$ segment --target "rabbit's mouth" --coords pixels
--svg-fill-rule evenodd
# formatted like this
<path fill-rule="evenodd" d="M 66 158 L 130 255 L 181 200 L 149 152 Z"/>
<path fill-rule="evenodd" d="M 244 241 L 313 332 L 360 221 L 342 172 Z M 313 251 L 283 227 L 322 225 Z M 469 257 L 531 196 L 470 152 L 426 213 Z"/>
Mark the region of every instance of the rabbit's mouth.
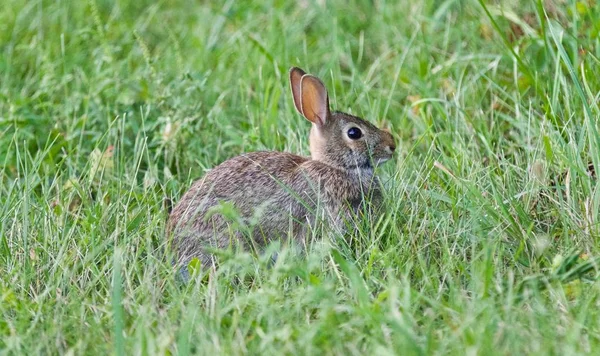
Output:
<path fill-rule="evenodd" d="M 358 168 L 364 169 L 371 170 L 375 167 L 377 167 L 388 161 L 392 157 L 381 157 L 377 158 L 373 157 L 373 158 L 367 161 L 360 165 L 358 165 Z"/>
<path fill-rule="evenodd" d="M 377 167 L 381 165 L 391 159 L 391 154 L 390 156 L 376 157 L 372 157 L 361 161 L 357 161 L 355 167 L 361 169 L 371 170 L 375 167 Z"/>
<path fill-rule="evenodd" d="M 391 157 L 380 157 L 382 158 L 377 158 L 375 161 L 375 165 L 377 166 L 381 165 L 389 160 L 390 160 Z"/>

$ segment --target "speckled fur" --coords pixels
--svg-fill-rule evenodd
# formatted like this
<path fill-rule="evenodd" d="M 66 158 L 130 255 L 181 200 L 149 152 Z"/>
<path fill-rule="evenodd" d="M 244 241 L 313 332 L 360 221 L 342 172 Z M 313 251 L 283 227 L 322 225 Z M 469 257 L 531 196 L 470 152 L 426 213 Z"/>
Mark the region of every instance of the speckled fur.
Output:
<path fill-rule="evenodd" d="M 373 172 L 373 166 L 390 158 L 395 146 L 390 134 L 357 117 L 339 112 L 330 113 L 324 87 L 320 88 L 321 82 L 311 76 L 316 88 L 325 92 L 326 118 L 315 122 L 315 116 L 303 113 L 303 107 L 295 101 L 299 112 L 313 122 L 310 138 L 311 146 L 311 158 L 280 152 L 253 152 L 229 159 L 208 172 L 202 179 L 196 181 L 171 212 L 167 227 L 167 235 L 172 236 L 177 255 L 178 265 L 184 266 L 197 257 L 205 267 L 214 266 L 216 262 L 211 254 L 206 251 L 206 247 L 225 248 L 231 244 L 238 245 L 244 248 L 260 248 L 270 241 L 291 236 L 300 243 L 304 243 L 308 237 L 309 228 L 323 220 L 331 227 L 343 231 L 349 219 L 361 210 L 367 200 L 378 206 L 382 198 L 379 183 Z M 254 219 L 255 223 L 246 231 L 252 238 L 239 231 L 232 230 L 232 224 L 214 208 L 225 202 L 231 204 L 242 219 L 242 224 L 247 224 Z M 364 134 L 361 140 L 352 140 L 345 136 L 349 127 L 359 127 Z M 292 87 L 294 91 L 294 73 L 303 78 L 306 74 L 295 67 L 291 72 Z M 301 96 L 297 88 L 292 94 Z"/>

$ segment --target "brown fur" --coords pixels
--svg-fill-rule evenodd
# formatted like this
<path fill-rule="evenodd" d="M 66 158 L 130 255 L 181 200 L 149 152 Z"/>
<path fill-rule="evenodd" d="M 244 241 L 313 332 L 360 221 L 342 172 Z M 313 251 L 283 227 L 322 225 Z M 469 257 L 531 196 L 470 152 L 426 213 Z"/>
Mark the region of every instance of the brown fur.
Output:
<path fill-rule="evenodd" d="M 205 268 L 215 264 L 212 255 L 206 251 L 206 247 L 224 248 L 232 244 L 239 244 L 243 247 L 261 247 L 272 240 L 292 236 L 296 241 L 305 242 L 310 228 L 323 221 L 333 228 L 343 230 L 347 222 L 363 208 L 365 202 L 369 201 L 378 205 L 382 199 L 378 180 L 373 174 L 373 166 L 390 158 L 395 147 L 392 135 L 357 117 L 338 112 L 330 113 L 326 89 L 318 78 L 308 75 L 298 68 L 293 68 L 290 73 L 290 81 L 295 105 L 299 112 L 313 123 L 310 136 L 311 158 L 280 152 L 253 152 L 229 159 L 213 169 L 203 178 L 195 182 L 171 212 L 166 233 L 173 236 L 179 265 L 184 266 L 196 256 Z M 216 210 L 221 203 L 230 203 L 242 219 L 234 224 Z M 351 140 L 346 133 L 350 127 L 359 128 L 364 135 L 360 140 Z M 247 232 L 252 237 L 248 238 L 243 232 Z"/>

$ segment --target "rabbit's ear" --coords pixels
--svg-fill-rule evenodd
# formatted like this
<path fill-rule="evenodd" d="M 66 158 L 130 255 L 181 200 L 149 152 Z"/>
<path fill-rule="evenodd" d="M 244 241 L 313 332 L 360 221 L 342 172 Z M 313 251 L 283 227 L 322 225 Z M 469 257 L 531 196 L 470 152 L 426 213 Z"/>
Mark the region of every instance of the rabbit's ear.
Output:
<path fill-rule="evenodd" d="M 302 77 L 307 74 L 301 69 L 296 67 L 290 68 L 289 76 L 290 84 L 293 96 L 293 100 L 296 108 L 299 113 L 303 115 L 301 104 L 301 87 L 300 85 Z"/>
<path fill-rule="evenodd" d="M 324 126 L 329 116 L 329 106 L 327 90 L 322 82 L 317 77 L 310 75 L 304 75 L 301 80 L 301 111 L 305 118 L 306 118 L 313 123 L 319 126 Z"/>

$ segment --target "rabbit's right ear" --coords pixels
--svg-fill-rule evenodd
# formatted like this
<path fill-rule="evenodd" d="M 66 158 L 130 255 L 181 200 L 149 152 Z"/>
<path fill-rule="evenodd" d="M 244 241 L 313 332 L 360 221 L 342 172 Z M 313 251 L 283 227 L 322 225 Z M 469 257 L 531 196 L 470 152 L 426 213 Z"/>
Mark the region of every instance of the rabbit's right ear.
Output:
<path fill-rule="evenodd" d="M 314 76 L 310 75 L 304 75 L 301 79 L 300 88 L 301 86 L 301 111 L 305 118 L 320 127 L 324 126 L 330 115 L 328 96 L 327 90 L 321 80 Z"/>
<path fill-rule="evenodd" d="M 302 111 L 301 100 L 301 85 L 300 87 L 302 77 L 307 74 L 301 69 L 296 67 L 290 68 L 289 78 L 290 76 L 290 84 L 293 96 L 293 100 L 296 108 L 298 112 L 302 115 L 304 115 Z"/>

